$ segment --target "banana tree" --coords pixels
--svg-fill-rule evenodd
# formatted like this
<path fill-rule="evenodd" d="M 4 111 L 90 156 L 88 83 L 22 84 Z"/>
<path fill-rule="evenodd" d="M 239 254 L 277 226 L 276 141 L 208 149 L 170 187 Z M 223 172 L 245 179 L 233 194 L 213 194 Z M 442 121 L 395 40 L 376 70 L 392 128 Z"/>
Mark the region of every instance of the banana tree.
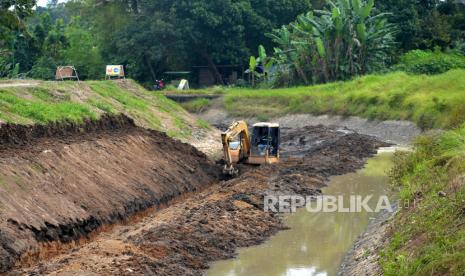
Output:
<path fill-rule="evenodd" d="M 255 56 L 251 56 L 249 62 L 249 77 L 253 87 L 254 85 L 255 87 L 255 80 L 258 79 L 258 80 L 262 78 L 266 80 L 268 79 L 268 75 L 274 63 L 274 61 L 273 57 L 268 57 L 265 50 L 264 46 L 260 45 L 258 49 L 258 51 L 259 55 L 257 59 Z M 258 72 L 257 68 L 261 65 L 262 73 Z"/>
<path fill-rule="evenodd" d="M 251 56 L 249 62 L 249 81 L 251 82 L 252 86 L 255 86 L 255 79 L 257 72 L 256 73 L 257 64 L 257 60 L 255 56 Z"/>
<path fill-rule="evenodd" d="M 278 61 L 287 64 L 292 64 L 299 82 L 307 82 L 306 78 L 310 78 L 315 82 L 323 82 L 346 79 L 356 75 L 363 74 L 383 64 L 388 52 L 393 48 L 395 30 L 394 26 L 388 23 L 386 19 L 388 15 L 384 13 L 373 15 L 374 0 L 339 0 L 335 2 L 329 1 L 326 10 L 318 10 L 299 16 L 296 21 L 285 27 L 274 31 L 269 36 L 279 46 L 275 52 L 286 53 L 285 58 Z"/>
<path fill-rule="evenodd" d="M 259 54 L 259 58 L 257 59 L 257 63 L 260 64 L 261 64 L 263 71 L 263 76 L 267 81 L 270 71 L 270 69 L 273 67 L 274 61 L 272 57 L 268 57 L 266 53 L 266 51 L 263 45 L 259 45 L 259 49 L 258 50 Z"/>

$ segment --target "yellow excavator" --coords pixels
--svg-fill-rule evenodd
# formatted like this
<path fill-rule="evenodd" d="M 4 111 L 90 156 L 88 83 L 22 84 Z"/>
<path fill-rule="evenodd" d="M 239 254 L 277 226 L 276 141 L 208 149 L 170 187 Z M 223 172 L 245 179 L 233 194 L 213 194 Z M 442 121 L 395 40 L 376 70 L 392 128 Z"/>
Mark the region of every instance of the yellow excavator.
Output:
<path fill-rule="evenodd" d="M 279 124 L 271 123 L 258 123 L 253 125 L 252 130 L 252 135 L 249 134 L 249 130 L 246 122 L 242 121 L 236 121 L 228 129 L 228 130 L 222 133 L 222 140 L 225 165 L 222 173 L 232 176 L 236 176 L 239 172 L 233 165 L 241 162 L 251 164 L 271 164 L 279 162 L 280 130 Z"/>

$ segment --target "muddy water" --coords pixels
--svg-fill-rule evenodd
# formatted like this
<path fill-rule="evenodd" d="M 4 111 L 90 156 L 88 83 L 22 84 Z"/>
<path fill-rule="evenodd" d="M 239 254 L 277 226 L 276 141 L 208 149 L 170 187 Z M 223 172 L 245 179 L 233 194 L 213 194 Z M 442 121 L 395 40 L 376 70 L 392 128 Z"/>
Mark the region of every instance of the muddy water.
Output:
<path fill-rule="evenodd" d="M 236 259 L 217 262 L 213 264 L 206 274 L 207 276 L 226 275 L 230 276 L 241 275 L 324 275 L 335 275 L 344 255 L 348 251 L 355 240 L 366 228 L 370 220 L 376 218 L 376 213 L 310 213 L 305 208 L 285 217 L 285 223 L 291 230 L 282 231 L 260 246 L 253 247 L 240 250 Z M 325 195 L 343 196 L 346 207 L 349 203 L 349 195 L 373 195 L 373 199 L 386 194 L 392 198 L 388 189 L 386 172 L 392 164 L 393 149 L 380 150 L 378 155 L 369 160 L 365 168 L 355 173 L 333 177 L 327 187 L 323 189 Z M 377 200 L 371 200 L 368 205 L 374 209 L 378 202 Z"/>

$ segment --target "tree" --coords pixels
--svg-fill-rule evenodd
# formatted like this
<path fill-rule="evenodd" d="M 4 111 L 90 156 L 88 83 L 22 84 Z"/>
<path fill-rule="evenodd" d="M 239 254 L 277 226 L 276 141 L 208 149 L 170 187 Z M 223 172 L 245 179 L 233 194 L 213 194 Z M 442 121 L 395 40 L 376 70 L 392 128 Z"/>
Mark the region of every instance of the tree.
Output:
<path fill-rule="evenodd" d="M 390 52 L 394 45 L 395 27 L 386 20 L 387 14 L 381 14 L 373 15 L 374 0 L 364 3 L 357 0 L 339 0 L 335 3 L 331 3 L 325 10 L 312 12 L 299 16 L 296 21 L 273 32 L 269 36 L 280 46 L 274 50 L 278 62 L 282 64 L 284 68 L 292 68 L 299 82 L 308 84 L 310 79 L 314 83 L 342 80 L 358 75 L 373 71 L 381 67 L 385 64 Z"/>
<path fill-rule="evenodd" d="M 458 41 L 465 38 L 463 30 L 465 29 L 465 6 L 463 2 L 452 0 L 447 0 L 443 1 L 437 0 L 418 0 L 414 1 L 404 0 L 385 0 L 377 2 L 377 9 L 383 12 L 388 12 L 393 13 L 388 22 L 398 25 L 398 31 L 395 41 L 399 42 L 399 48 L 400 52 L 406 52 L 413 49 L 434 49 L 437 45 L 443 49 L 451 47 Z"/>
<path fill-rule="evenodd" d="M 35 0 L 2 0 L 0 3 L 0 77 L 5 76 L 11 72 L 18 71 L 19 65 L 15 59 L 15 51 L 18 44 L 18 40 L 27 36 L 26 28 L 23 20 L 32 13 L 32 9 L 35 4 Z"/>
<path fill-rule="evenodd" d="M 82 22 L 80 17 L 74 17 L 70 23 L 65 29 L 65 36 L 68 46 L 63 51 L 63 58 L 67 64 L 73 65 L 78 69 L 80 78 L 85 79 L 103 77 L 105 65 L 100 54 L 100 51 L 96 43 L 96 39 L 88 30 L 81 27 Z"/>
<path fill-rule="evenodd" d="M 421 26 L 420 41 L 418 45 L 420 49 L 432 49 L 437 46 L 443 49 L 450 45 L 452 41 L 451 37 L 452 27 L 448 21 L 448 17 L 439 13 L 437 10 L 432 10 L 426 18 L 422 21 Z"/>
<path fill-rule="evenodd" d="M 398 48 L 402 51 L 407 51 L 418 47 L 419 40 L 418 36 L 421 31 L 421 21 L 416 1 L 404 0 L 384 0 L 382 1 L 376 1 L 376 7 L 382 12 L 388 12 L 392 15 L 388 19 L 391 23 L 396 25 L 398 29 L 396 36 L 396 41 L 399 43 Z"/>
<path fill-rule="evenodd" d="M 145 82 L 151 81 L 151 83 L 162 77 L 162 73 L 168 70 L 168 68 L 181 68 L 184 60 L 187 59 L 186 54 L 189 49 L 183 49 L 187 45 L 179 42 L 183 40 L 182 33 L 171 24 L 160 19 L 155 21 L 149 20 L 135 21 L 128 24 L 126 28 L 115 34 L 113 38 L 114 46 L 110 53 L 110 59 L 115 61 L 119 64 L 126 64 L 127 69 L 133 78 Z"/>
<path fill-rule="evenodd" d="M 290 23 L 299 15 L 307 12 L 312 9 L 312 3 L 319 1 L 301 0 L 250 0 L 250 8 L 244 9 L 244 38 L 247 49 L 253 51 L 262 45 L 267 49 L 272 49 L 274 43 L 265 34 L 271 30 Z"/>
<path fill-rule="evenodd" d="M 41 15 L 39 24 L 34 31 L 36 38 L 37 45 L 40 50 L 40 56 L 36 61 L 31 71 L 31 77 L 43 79 L 51 79 L 53 78 L 56 67 L 64 63 L 64 51 L 69 45 L 65 35 L 65 25 L 63 19 L 58 19 L 53 25 L 51 22 L 50 15 L 46 13 Z"/>
<path fill-rule="evenodd" d="M 0 3 L 0 40 L 2 43 L 10 31 L 23 31 L 25 28 L 24 23 L 24 19 L 32 13 L 32 9 L 35 4 L 35 0 L 2 0 Z M 0 45 L 1 47 L 5 45 Z"/>
<path fill-rule="evenodd" d="M 220 0 L 216 1 L 204 0 L 180 1 L 163 0 L 145 1 L 136 0 L 128 1 L 123 0 L 110 2 L 98 0 L 93 2 L 95 13 L 95 30 L 99 32 L 100 44 L 105 59 L 113 61 L 128 64 L 129 72 L 131 76 L 143 82 L 159 78 L 159 74 L 169 68 L 173 70 L 189 70 L 192 65 L 207 65 L 219 83 L 223 83 L 217 64 L 239 64 L 249 62 L 245 59 L 262 43 L 268 48 L 272 41 L 263 35 L 273 28 L 289 22 L 299 14 L 310 9 L 310 0 Z"/>

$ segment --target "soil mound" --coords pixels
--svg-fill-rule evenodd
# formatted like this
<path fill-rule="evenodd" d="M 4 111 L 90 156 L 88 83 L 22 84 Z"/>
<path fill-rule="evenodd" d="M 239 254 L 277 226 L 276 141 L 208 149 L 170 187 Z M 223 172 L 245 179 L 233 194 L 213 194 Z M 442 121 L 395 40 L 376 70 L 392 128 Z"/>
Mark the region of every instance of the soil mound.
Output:
<path fill-rule="evenodd" d="M 25 253 L 38 252 L 44 243 L 53 242 L 70 242 L 84 237 L 101 226 L 122 220 L 139 211 L 162 204 L 183 193 L 193 191 L 217 181 L 219 169 L 202 153 L 193 147 L 170 138 L 163 133 L 136 127 L 133 120 L 123 115 L 117 116 L 104 116 L 97 121 L 87 120 L 80 124 L 68 122 L 56 123 L 44 126 L 2 125 L 0 129 L 0 272 L 8 271 Z"/>

